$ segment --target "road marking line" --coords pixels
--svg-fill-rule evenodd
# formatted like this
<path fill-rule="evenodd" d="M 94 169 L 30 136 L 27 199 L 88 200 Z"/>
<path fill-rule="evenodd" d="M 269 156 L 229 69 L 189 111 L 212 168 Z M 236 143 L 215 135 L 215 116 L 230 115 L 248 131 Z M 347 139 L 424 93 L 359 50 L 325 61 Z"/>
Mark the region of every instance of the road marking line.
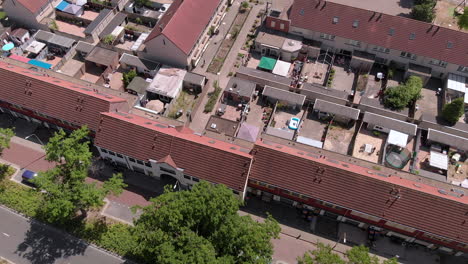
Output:
<path fill-rule="evenodd" d="M 10 237 L 10 235 L 6 233 L 3 233 L 4 236 Z"/>

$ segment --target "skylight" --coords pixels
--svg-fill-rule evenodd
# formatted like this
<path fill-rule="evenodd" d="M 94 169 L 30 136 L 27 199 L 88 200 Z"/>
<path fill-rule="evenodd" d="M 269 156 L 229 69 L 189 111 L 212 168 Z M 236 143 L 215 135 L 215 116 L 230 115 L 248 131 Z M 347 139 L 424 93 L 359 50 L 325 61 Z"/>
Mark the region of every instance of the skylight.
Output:
<path fill-rule="evenodd" d="M 359 25 L 359 20 L 354 20 L 353 24 L 353 28 L 357 28 Z"/>
<path fill-rule="evenodd" d="M 332 22 L 334 23 L 332 24 L 337 24 L 339 21 L 339 17 L 335 17 L 337 16 L 334 17 Z"/>

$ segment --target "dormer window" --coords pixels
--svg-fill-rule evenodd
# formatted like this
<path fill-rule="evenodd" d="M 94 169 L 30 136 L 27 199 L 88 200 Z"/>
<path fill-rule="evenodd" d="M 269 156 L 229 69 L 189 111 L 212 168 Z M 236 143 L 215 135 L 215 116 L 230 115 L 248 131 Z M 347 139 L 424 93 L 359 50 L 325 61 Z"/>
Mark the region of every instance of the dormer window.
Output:
<path fill-rule="evenodd" d="M 453 48 L 453 42 L 449 41 L 447 43 L 447 48 L 449 49 Z"/>
<path fill-rule="evenodd" d="M 357 28 L 359 25 L 359 20 L 354 20 L 353 24 L 353 28 Z"/>
<path fill-rule="evenodd" d="M 390 28 L 389 31 L 388 35 L 393 36 L 395 33 L 395 29 L 394 28 Z"/>
<path fill-rule="evenodd" d="M 410 33 L 409 39 L 412 40 L 414 40 L 416 38 L 416 34 L 414 33 Z"/>

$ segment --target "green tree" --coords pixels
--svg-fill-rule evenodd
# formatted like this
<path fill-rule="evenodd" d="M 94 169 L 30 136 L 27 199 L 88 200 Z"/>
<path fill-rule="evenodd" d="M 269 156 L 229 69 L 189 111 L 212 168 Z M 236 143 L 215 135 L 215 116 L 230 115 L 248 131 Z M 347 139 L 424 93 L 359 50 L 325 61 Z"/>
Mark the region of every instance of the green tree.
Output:
<path fill-rule="evenodd" d="M 249 3 L 247 1 L 243 1 L 241 4 L 241 8 L 244 9 L 250 8 L 249 7 Z"/>
<path fill-rule="evenodd" d="M 115 41 L 116 37 L 110 34 L 107 35 L 102 39 L 103 43 L 110 45 Z"/>
<path fill-rule="evenodd" d="M 123 79 L 124 85 L 126 88 L 137 75 L 137 73 L 135 69 L 133 69 L 125 73 L 123 73 Z"/>
<path fill-rule="evenodd" d="M 464 97 L 460 97 L 445 105 L 444 106 L 442 112 L 442 117 L 448 122 L 452 124 L 455 124 L 460 118 L 464 113 Z"/>
<path fill-rule="evenodd" d="M 421 96 L 421 92 L 423 84 L 421 78 L 416 76 L 410 76 L 404 85 L 400 85 L 395 87 L 390 87 L 386 89 L 384 96 L 384 102 L 385 106 L 395 109 L 399 110 L 405 108 L 411 103 L 417 101 Z"/>
<path fill-rule="evenodd" d="M 412 18 L 418 20 L 430 23 L 434 20 L 435 16 L 434 6 L 430 3 L 423 3 L 425 4 L 414 5 L 410 14 Z"/>
<path fill-rule="evenodd" d="M 45 172 L 40 172 L 38 176 L 34 181 L 39 190 L 44 190 L 48 193 L 44 197 L 44 204 L 41 210 L 45 219 L 51 222 L 57 222 L 62 223 L 74 217 L 79 210 L 85 218 L 89 209 L 99 207 L 103 205 L 103 199 L 110 193 L 117 195 L 121 193 L 125 185 L 121 174 L 117 174 L 100 186 L 95 183 L 88 183 L 85 181 L 88 174 L 88 169 L 91 164 L 91 160 L 92 154 L 89 149 L 89 142 L 86 138 L 89 133 L 86 125 L 68 135 L 62 130 L 56 133 L 45 146 L 46 153 L 45 160 L 56 163 L 56 167 L 52 168 Z"/>
<path fill-rule="evenodd" d="M 0 128 L 0 155 L 2 155 L 4 149 L 7 148 L 7 150 L 10 146 L 10 143 L 11 139 L 15 134 L 13 130 L 14 129 L 6 128 Z"/>
<path fill-rule="evenodd" d="M 137 239 L 137 247 L 134 253 L 148 263 L 263 263 L 271 259 L 272 249 L 271 238 L 277 238 L 281 227 L 269 216 L 264 223 L 258 223 L 247 216 L 239 216 L 237 212 L 241 203 L 225 185 L 214 185 L 202 181 L 194 186 L 191 191 L 172 192 L 171 188 L 167 188 L 164 194 L 152 200 L 152 204 L 144 208 L 141 217 L 135 222 L 134 235 Z"/>
<path fill-rule="evenodd" d="M 346 255 L 348 259 L 348 264 L 379 264 L 379 260 L 378 259 L 375 255 L 371 256 L 369 253 L 369 249 L 366 247 L 362 245 L 358 246 L 355 246 L 346 252 Z"/>
<path fill-rule="evenodd" d="M 463 14 L 459 15 L 457 18 L 457 23 L 460 29 L 468 29 L 468 7 L 465 7 L 464 10 Z"/>
<path fill-rule="evenodd" d="M 345 262 L 338 254 L 334 253 L 332 247 L 329 245 L 327 245 L 320 243 L 317 244 L 317 249 L 315 250 L 306 252 L 302 257 L 298 257 L 298 264 L 345 264 Z"/>

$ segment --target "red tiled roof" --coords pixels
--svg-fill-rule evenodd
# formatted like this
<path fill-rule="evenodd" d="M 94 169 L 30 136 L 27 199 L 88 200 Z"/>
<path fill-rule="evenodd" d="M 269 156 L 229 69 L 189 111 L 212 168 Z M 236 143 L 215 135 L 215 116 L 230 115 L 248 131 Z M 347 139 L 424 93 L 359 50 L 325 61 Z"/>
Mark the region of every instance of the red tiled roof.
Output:
<path fill-rule="evenodd" d="M 53 77 L 46 74 L 11 65 L 4 62 L 0 62 L 0 78 L 3 82 L 0 86 L 1 100 L 13 104 L 56 118 L 81 126 L 86 124 L 92 130 L 96 131 L 99 124 L 99 112 L 104 112 L 120 110 L 124 111 L 128 111 L 128 104 L 125 99 L 96 92 L 86 87 Z"/>
<path fill-rule="evenodd" d="M 42 7 L 48 3 L 48 0 L 15 0 L 18 2 L 22 5 L 27 9 L 33 13 L 35 13 L 40 10 L 41 6 Z"/>
<path fill-rule="evenodd" d="M 188 55 L 207 26 L 220 2 L 220 0 L 176 0 L 169 8 L 164 15 L 158 22 L 146 40 L 146 44 L 152 39 L 162 34 L 172 42 L 187 55 Z"/>
<path fill-rule="evenodd" d="M 418 229 L 466 243 L 468 242 L 468 209 L 468 196 L 458 197 L 439 193 L 437 188 L 401 178 L 397 176 L 383 177 L 374 172 L 370 174 L 368 169 L 354 165 L 312 156 L 305 152 L 272 143 L 257 141 L 252 153 L 254 160 L 249 178 L 273 185 L 318 199 L 332 203 Z M 392 189 L 399 190 L 400 199 L 396 199 Z M 452 193 L 448 189 L 446 193 Z"/>
<path fill-rule="evenodd" d="M 238 146 L 191 133 L 180 132 L 175 128 L 136 115 L 120 113 L 102 113 L 100 126 L 95 141 L 95 145 L 141 160 L 153 159 L 159 161 L 169 155 L 177 166 L 183 169 L 186 174 L 215 183 L 224 184 L 235 190 L 243 191 L 247 180 L 247 175 L 251 159 L 248 149 L 244 151 Z"/>
<path fill-rule="evenodd" d="M 326 1 L 308 0 L 295 0 L 290 12 L 291 25 L 295 27 L 307 29 L 318 32 L 330 34 L 396 50 L 409 52 L 420 56 L 424 56 L 453 63 L 459 65 L 468 66 L 468 54 L 466 48 L 466 43 L 468 43 L 468 34 L 462 32 L 399 16 L 393 16 L 331 2 Z M 333 17 L 338 17 L 338 23 L 332 24 Z M 359 21 L 358 26 L 354 29 L 353 24 L 355 20 Z M 415 33 L 415 39 L 410 41 L 410 34 Z M 390 36 L 389 32 L 392 27 L 394 30 L 394 35 Z M 453 44 L 453 48 L 447 48 L 448 42 Z"/>
<path fill-rule="evenodd" d="M 173 160 L 170 155 L 168 155 L 164 157 L 157 162 L 160 163 L 165 163 L 169 165 L 174 168 L 177 168 L 177 166 Z"/>

